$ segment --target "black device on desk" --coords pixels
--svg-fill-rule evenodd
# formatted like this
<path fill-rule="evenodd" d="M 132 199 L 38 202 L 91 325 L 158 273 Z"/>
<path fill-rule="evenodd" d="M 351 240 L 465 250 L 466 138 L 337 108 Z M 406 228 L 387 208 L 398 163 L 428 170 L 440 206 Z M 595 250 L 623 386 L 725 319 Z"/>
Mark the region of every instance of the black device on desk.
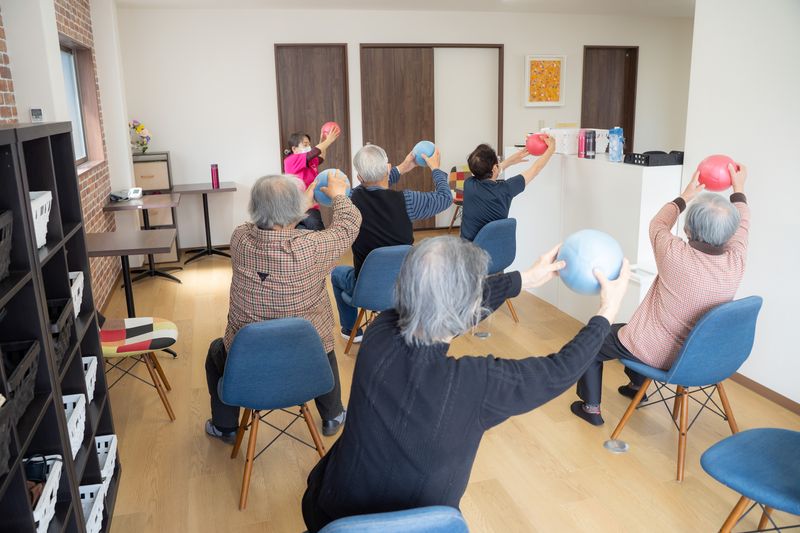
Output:
<path fill-rule="evenodd" d="M 633 164 L 643 166 L 656 166 L 683 165 L 683 160 L 684 152 L 680 151 L 672 151 L 668 153 L 661 151 L 649 151 L 642 153 L 627 153 L 624 158 L 624 163 Z"/>

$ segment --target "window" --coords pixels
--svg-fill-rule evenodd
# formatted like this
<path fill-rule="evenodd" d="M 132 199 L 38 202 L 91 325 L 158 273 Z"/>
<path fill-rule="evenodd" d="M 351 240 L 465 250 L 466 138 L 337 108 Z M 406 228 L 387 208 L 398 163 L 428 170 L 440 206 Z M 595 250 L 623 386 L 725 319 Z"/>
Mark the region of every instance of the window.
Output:
<path fill-rule="evenodd" d="M 80 90 L 78 78 L 78 68 L 75 51 L 71 49 L 61 48 L 61 55 L 62 68 L 64 76 L 66 100 L 72 124 L 74 149 L 76 164 L 80 164 L 88 160 L 87 151 Z"/>

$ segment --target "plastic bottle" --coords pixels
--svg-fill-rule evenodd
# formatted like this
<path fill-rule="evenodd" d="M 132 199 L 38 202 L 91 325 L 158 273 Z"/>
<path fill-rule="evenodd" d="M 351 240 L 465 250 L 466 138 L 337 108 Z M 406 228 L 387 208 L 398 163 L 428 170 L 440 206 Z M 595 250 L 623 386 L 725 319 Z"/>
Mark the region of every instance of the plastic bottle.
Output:
<path fill-rule="evenodd" d="M 609 161 L 614 162 L 623 162 L 623 144 L 624 146 L 623 129 L 620 127 L 615 127 L 610 130 L 608 135 L 609 141 L 609 145 L 608 149 L 609 153 Z"/>
<path fill-rule="evenodd" d="M 585 130 L 580 129 L 578 135 L 578 155 L 577 153 L 578 158 L 585 158 Z"/>

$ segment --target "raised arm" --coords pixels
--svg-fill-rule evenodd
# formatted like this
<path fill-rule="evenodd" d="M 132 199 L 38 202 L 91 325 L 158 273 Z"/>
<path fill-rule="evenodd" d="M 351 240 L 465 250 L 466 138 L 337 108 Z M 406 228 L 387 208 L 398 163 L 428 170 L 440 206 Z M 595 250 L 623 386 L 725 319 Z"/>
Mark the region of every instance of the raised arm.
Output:
<path fill-rule="evenodd" d="M 555 150 L 555 139 L 548 135 L 542 137 L 548 148 L 542 156 L 538 157 L 530 167 L 521 173 L 525 180 L 526 185 L 530 183 L 548 163 Z"/>
<path fill-rule="evenodd" d="M 334 141 L 338 138 L 341 132 L 337 126 L 331 130 L 327 135 L 321 131 L 320 137 L 321 141 L 316 147 L 320 153 L 320 157 L 325 158 L 327 150 Z"/>
<path fill-rule="evenodd" d="M 405 190 L 403 192 L 405 199 L 406 210 L 409 217 L 412 221 L 432 217 L 448 208 L 452 203 L 452 195 L 449 187 L 447 174 L 439 168 L 440 164 L 440 155 L 437 148 L 433 155 L 429 158 L 423 154 L 423 157 L 432 171 L 432 175 L 434 182 L 435 190 L 431 192 L 425 192 Z"/>
<path fill-rule="evenodd" d="M 338 175 L 331 175 L 328 181 L 328 186 L 320 189 L 332 199 L 332 207 L 333 211 L 331 224 L 326 230 L 311 232 L 305 237 L 315 242 L 316 264 L 321 270 L 329 270 L 338 263 L 339 259 L 350 247 L 357 236 L 359 231 L 362 217 L 360 212 L 345 194 L 346 188 L 346 179 Z"/>
<path fill-rule="evenodd" d="M 667 249 L 672 243 L 680 241 L 678 237 L 672 233 L 672 228 L 677 221 L 679 215 L 685 210 L 687 205 L 698 193 L 703 191 L 705 186 L 699 182 L 699 172 L 695 172 L 692 178 L 680 196 L 663 206 L 650 222 L 649 230 L 649 234 L 657 264 L 663 256 Z"/>
<path fill-rule="evenodd" d="M 738 169 L 731 164 L 729 168 L 732 177 L 733 193 L 730 197 L 730 200 L 740 213 L 740 224 L 738 229 L 728 242 L 728 250 L 742 255 L 746 255 L 749 238 L 750 216 L 750 209 L 747 203 L 747 199 L 744 193 L 744 187 L 747 176 L 747 169 L 743 164 L 737 163 Z"/>

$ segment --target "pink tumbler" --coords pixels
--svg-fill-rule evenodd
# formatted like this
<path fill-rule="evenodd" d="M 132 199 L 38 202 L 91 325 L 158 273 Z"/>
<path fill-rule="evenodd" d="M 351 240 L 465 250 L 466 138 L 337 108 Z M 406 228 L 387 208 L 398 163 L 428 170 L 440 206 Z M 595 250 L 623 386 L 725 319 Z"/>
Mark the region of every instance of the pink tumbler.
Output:
<path fill-rule="evenodd" d="M 216 164 L 211 164 L 211 177 L 212 187 L 213 189 L 217 189 L 219 188 L 219 184 L 218 165 Z"/>

